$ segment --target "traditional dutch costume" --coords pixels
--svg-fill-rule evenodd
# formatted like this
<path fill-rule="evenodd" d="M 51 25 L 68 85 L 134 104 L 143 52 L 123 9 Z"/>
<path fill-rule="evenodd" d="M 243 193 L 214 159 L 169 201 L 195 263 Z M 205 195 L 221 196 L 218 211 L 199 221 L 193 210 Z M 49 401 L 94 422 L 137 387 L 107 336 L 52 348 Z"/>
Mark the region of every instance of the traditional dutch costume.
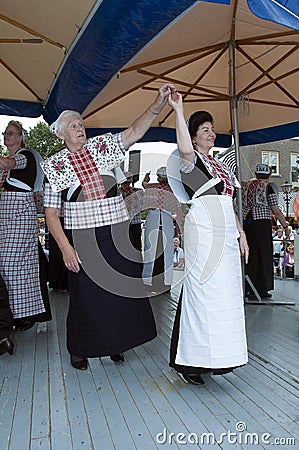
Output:
<path fill-rule="evenodd" d="M 185 273 L 182 291 L 176 315 L 172 336 L 170 354 L 170 366 L 183 374 L 198 374 L 211 370 L 216 374 L 229 372 L 234 368 L 245 364 L 248 360 L 245 327 L 240 256 L 238 240 L 239 234 L 236 225 L 232 198 L 234 189 L 238 184 L 233 174 L 223 165 L 210 156 L 196 153 L 195 164 L 188 169 L 180 166 L 178 152 L 170 157 L 168 164 L 168 179 L 174 193 L 180 201 L 188 203 L 190 208 L 185 220 L 184 233 Z"/>
<path fill-rule="evenodd" d="M 122 196 L 118 195 L 116 179 L 112 170 L 118 167 L 124 158 L 124 149 L 120 135 L 107 134 L 89 139 L 80 151 L 72 153 L 65 149 L 47 159 L 42 165 L 49 182 L 45 195 L 45 207 L 61 208 L 63 202 L 64 216 L 64 230 L 70 242 L 76 250 L 82 262 L 78 273 L 69 272 L 69 282 L 70 302 L 67 323 L 67 347 L 70 354 L 85 358 L 119 354 L 152 339 L 156 336 L 156 329 L 152 310 L 142 282 L 140 270 L 140 254 L 129 242 L 129 216 Z"/>
<path fill-rule="evenodd" d="M 37 212 L 35 203 L 34 192 L 41 190 L 44 175 L 39 165 L 41 158 L 37 152 L 31 149 L 20 149 L 13 157 L 16 163 L 15 169 L 8 171 L 1 170 L 1 184 L 3 189 L 0 202 L 0 271 L 7 287 L 9 295 L 9 303 L 14 319 L 27 318 L 33 322 L 50 320 L 51 316 L 46 281 L 42 274 L 39 261 Z"/>

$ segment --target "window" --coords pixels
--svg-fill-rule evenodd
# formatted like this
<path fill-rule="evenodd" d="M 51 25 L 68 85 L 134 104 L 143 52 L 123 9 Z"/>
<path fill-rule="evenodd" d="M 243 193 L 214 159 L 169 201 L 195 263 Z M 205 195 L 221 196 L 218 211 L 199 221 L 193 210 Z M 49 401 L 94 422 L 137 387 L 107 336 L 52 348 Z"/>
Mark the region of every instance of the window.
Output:
<path fill-rule="evenodd" d="M 298 182 L 298 171 L 299 165 L 298 167 L 299 159 L 299 154 L 293 153 L 291 153 L 290 156 L 290 178 L 291 182 Z"/>
<path fill-rule="evenodd" d="M 263 151 L 262 154 L 262 163 L 265 164 L 269 165 L 272 169 L 272 175 L 279 175 L 279 154 L 280 153 L 272 151 L 274 152 L 268 151 L 270 152 Z"/>

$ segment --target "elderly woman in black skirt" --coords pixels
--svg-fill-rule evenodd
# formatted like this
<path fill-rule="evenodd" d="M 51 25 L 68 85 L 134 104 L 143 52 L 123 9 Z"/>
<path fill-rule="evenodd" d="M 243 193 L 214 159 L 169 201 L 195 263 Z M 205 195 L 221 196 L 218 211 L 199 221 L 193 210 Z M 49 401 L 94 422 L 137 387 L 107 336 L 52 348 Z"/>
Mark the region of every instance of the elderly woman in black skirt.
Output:
<path fill-rule="evenodd" d="M 152 310 L 142 282 L 140 270 L 140 252 L 133 247 L 129 238 L 129 216 L 122 196 L 118 195 L 117 186 L 119 182 L 115 176 L 115 170 L 125 158 L 125 150 L 139 140 L 149 128 L 165 105 L 172 86 L 166 83 L 160 90 L 155 100 L 143 114 L 135 120 L 133 124 L 122 132 L 114 135 L 110 133 L 87 139 L 84 126 L 79 113 L 72 111 L 63 111 L 52 128 L 56 135 L 65 142 L 66 148 L 46 160 L 42 165 L 49 182 L 45 197 L 45 208 L 48 227 L 62 252 L 64 262 L 69 271 L 69 282 L 70 302 L 67 323 L 67 347 L 71 357 L 71 363 L 76 369 L 87 370 L 89 358 L 109 356 L 115 363 L 124 361 L 123 352 L 153 339 L 157 334 Z M 62 204 L 64 209 L 64 230 L 62 229 L 59 217 Z"/>

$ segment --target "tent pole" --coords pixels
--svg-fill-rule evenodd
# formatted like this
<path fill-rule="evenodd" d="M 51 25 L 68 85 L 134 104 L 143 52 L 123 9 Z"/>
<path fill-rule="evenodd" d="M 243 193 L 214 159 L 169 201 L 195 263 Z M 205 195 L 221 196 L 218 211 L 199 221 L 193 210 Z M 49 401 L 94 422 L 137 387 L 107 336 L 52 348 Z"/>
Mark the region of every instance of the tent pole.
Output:
<path fill-rule="evenodd" d="M 236 167 L 236 176 L 241 185 L 242 178 L 240 160 L 239 137 L 237 109 L 237 101 L 235 89 L 235 47 L 234 43 L 231 39 L 229 42 L 229 68 L 230 90 L 230 102 L 231 114 L 233 126 L 233 132 L 235 149 Z M 242 192 L 241 188 L 236 191 L 237 199 L 237 212 L 240 223 L 243 225 L 242 207 Z M 244 298 L 245 300 L 245 264 L 244 257 L 241 258 L 242 274 L 242 278 Z"/>
<path fill-rule="evenodd" d="M 231 114 L 233 126 L 233 132 L 235 149 L 236 167 L 236 174 L 240 184 L 242 180 L 240 160 L 239 137 L 238 123 L 237 108 L 237 100 L 235 90 L 235 49 L 233 41 L 229 41 L 229 67 L 230 89 L 230 102 Z M 237 189 L 237 209 L 240 222 L 243 223 L 242 216 L 242 196 L 241 189 Z"/>

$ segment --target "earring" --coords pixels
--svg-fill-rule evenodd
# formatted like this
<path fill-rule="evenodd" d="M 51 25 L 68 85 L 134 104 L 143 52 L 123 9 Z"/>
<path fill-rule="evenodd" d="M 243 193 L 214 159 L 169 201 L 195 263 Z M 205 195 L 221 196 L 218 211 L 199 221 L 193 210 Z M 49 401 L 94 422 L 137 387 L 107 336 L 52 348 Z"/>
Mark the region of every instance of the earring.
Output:
<path fill-rule="evenodd" d="M 64 139 L 61 139 L 61 142 L 63 146 L 64 144 Z"/>

